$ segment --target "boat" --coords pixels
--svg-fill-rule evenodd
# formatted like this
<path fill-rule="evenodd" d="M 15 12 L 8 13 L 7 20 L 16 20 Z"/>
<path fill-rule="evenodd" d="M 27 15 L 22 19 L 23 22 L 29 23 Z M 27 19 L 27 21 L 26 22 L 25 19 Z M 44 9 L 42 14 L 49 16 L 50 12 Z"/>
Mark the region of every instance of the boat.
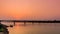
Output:
<path fill-rule="evenodd" d="M 10 27 L 13 27 L 13 25 L 10 25 Z"/>

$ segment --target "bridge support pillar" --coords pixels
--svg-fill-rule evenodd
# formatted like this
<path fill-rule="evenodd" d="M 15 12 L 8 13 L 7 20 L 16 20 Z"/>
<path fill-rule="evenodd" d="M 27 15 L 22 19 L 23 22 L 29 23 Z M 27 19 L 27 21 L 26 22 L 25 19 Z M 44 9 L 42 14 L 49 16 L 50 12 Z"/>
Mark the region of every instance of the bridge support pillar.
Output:
<path fill-rule="evenodd" d="M 26 22 L 24 22 L 24 27 L 26 24 Z"/>
<path fill-rule="evenodd" d="M 15 27 L 15 23 L 14 21 L 14 25 Z"/>
<path fill-rule="evenodd" d="M 32 25 L 34 25 L 34 22 L 32 22 Z"/>

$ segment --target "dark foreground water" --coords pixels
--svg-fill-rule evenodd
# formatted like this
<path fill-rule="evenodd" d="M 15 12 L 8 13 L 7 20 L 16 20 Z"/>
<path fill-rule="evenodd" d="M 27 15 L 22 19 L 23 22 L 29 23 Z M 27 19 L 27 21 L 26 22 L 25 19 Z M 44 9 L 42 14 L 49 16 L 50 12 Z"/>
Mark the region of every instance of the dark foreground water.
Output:
<path fill-rule="evenodd" d="M 26 24 L 25 26 L 22 24 L 17 23 L 14 27 L 11 28 L 11 27 L 8 28 L 9 32 L 9 34 L 60 34 L 60 23 L 45 23 L 35 24 L 31 25 L 33 24 Z"/>

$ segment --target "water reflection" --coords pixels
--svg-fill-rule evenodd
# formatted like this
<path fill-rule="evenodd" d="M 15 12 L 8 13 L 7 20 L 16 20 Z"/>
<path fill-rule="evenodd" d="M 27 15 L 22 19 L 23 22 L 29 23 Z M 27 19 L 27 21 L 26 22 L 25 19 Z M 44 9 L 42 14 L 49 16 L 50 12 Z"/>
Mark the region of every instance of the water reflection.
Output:
<path fill-rule="evenodd" d="M 25 26 L 22 24 L 16 23 L 16 24 L 13 28 L 9 27 L 8 30 L 9 30 L 9 34 L 60 34 L 60 23 L 42 23 L 38 24 L 38 23 L 33 25 L 31 24 L 26 24 L 26 26 Z"/>

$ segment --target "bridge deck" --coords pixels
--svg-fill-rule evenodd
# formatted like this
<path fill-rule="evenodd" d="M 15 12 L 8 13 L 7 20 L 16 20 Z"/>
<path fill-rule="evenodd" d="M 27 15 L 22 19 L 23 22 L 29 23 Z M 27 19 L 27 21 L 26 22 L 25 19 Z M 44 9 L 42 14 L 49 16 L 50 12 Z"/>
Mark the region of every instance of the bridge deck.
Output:
<path fill-rule="evenodd" d="M 55 20 L 51 21 L 45 20 L 47 21 L 35 20 L 0 20 L 0 22 L 37 22 L 35 23 L 39 22 L 40 24 L 40 22 L 45 23 L 60 23 L 60 20 Z"/>
<path fill-rule="evenodd" d="M 15 26 L 15 23 L 19 22 L 20 24 L 21 22 L 24 23 L 25 26 L 26 22 L 29 23 L 33 22 L 32 23 L 32 24 L 35 23 L 60 23 L 60 20 L 56 20 L 50 21 L 47 20 L 47 21 L 35 20 L 0 20 L 0 24 L 2 22 L 13 22 Z"/>

